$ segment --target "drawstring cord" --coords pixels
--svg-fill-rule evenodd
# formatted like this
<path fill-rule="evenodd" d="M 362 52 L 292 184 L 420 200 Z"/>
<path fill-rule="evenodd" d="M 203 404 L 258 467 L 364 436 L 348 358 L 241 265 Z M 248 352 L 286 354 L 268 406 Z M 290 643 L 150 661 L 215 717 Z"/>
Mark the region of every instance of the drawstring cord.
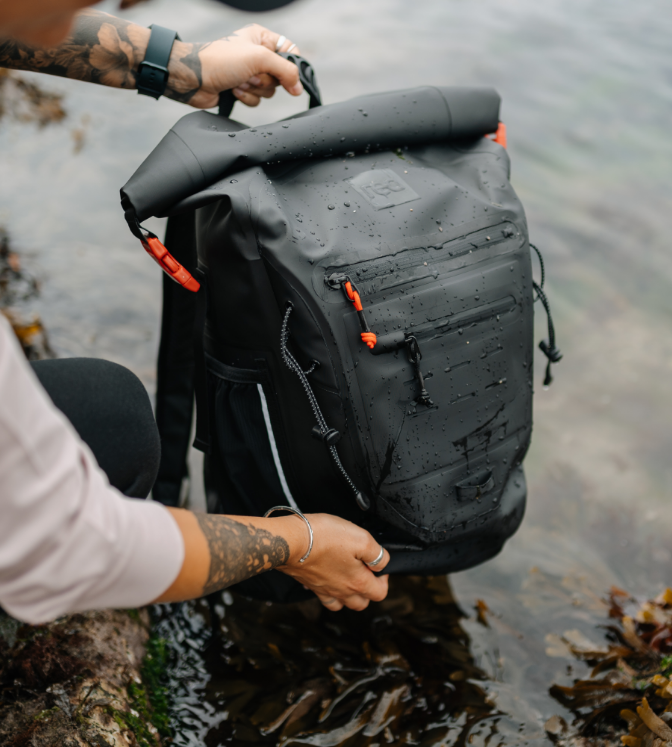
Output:
<path fill-rule="evenodd" d="M 562 354 L 556 346 L 555 331 L 548 299 L 544 291 L 542 290 L 545 282 L 545 268 L 542 255 L 540 251 L 534 244 L 530 243 L 530 248 L 534 250 L 538 257 L 540 265 L 541 273 L 540 285 L 533 280 L 533 288 L 537 295 L 533 302 L 540 300 L 545 310 L 547 316 L 548 330 L 548 341 L 543 340 L 539 343 L 539 347 L 548 360 L 543 385 L 548 387 L 553 380 L 551 369 L 551 364 L 559 362 L 562 358 Z"/>
<path fill-rule="evenodd" d="M 343 466 L 334 443 L 341 439 L 338 431 L 329 428 L 323 415 L 311 386 L 306 376 L 316 368 L 317 361 L 313 361 L 311 368 L 305 373 L 288 348 L 289 332 L 288 325 L 293 306 L 288 302 L 282 324 L 280 344 L 282 359 L 286 366 L 297 375 L 307 396 L 318 425 L 313 429 L 313 433 L 327 445 L 330 454 L 335 464 L 354 495 L 358 506 L 366 511 L 370 506 L 370 502 L 358 489 Z"/>

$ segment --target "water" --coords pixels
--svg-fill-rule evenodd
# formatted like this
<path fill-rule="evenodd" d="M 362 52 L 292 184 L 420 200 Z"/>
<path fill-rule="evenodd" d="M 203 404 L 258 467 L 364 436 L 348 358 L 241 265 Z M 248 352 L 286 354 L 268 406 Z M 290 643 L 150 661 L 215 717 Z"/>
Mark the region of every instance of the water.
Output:
<path fill-rule="evenodd" d="M 326 103 L 362 93 L 425 84 L 492 84 L 502 93 L 514 184 L 527 210 L 531 236 L 544 252 L 559 344 L 565 356 L 550 390 L 541 388 L 545 360 L 537 359 L 534 438 L 526 463 L 530 507 L 523 527 L 496 560 L 451 578 L 455 599 L 465 616 L 457 622 L 454 607 L 441 624 L 422 618 L 420 632 L 457 642 L 483 692 L 475 711 L 508 714 L 497 739 L 544 740 L 543 722 L 554 712 L 569 716 L 547 693 L 552 682 L 566 684 L 584 671 L 546 638 L 574 628 L 599 641 L 606 612 L 601 600 L 612 583 L 643 595 L 656 593 L 670 577 L 671 553 L 666 539 L 672 486 L 672 399 L 669 381 L 672 370 L 672 263 L 666 226 L 672 194 L 670 116 L 672 98 L 671 13 L 663 0 L 601 2 L 509 0 L 427 0 L 410 5 L 404 0 L 303 1 L 263 18 L 265 23 L 294 39 L 315 66 Z M 39 79 L 51 89 L 67 93 L 68 122 L 41 132 L 7 123 L 0 125 L 0 216 L 44 284 L 39 306 L 59 355 L 102 355 L 132 367 L 152 390 L 160 308 L 160 275 L 127 231 L 118 204 L 118 189 L 185 107 L 73 82 Z M 156 0 L 127 14 L 145 25 L 153 21 L 179 29 L 183 39 L 209 39 L 249 22 L 250 17 L 204 2 Z M 231 671 L 211 642 L 185 701 L 194 719 L 190 728 L 213 746 L 226 739 L 223 715 L 234 694 L 217 689 Z M 280 94 L 256 110 L 233 113 L 253 125 L 275 120 L 307 105 Z M 260 677 L 252 662 L 259 643 L 229 634 L 226 645 L 242 648 L 241 672 Z M 458 702 L 451 712 L 456 728 L 443 737 L 425 733 L 425 744 L 454 743 L 467 738 Z M 250 620 L 249 603 L 237 600 L 214 611 L 224 623 Z M 333 625 L 345 626 L 336 643 L 357 632 L 351 615 L 335 616 Z M 85 129 L 84 148 L 74 156 L 73 128 Z M 286 613 L 259 608 L 269 629 Z M 488 628 L 476 619 L 476 599 L 486 602 Z M 210 611 L 198 606 L 187 613 L 202 626 Z M 278 699 L 290 694 L 282 677 L 273 680 Z M 378 700 L 396 680 L 370 689 Z M 295 611 L 290 625 L 302 631 L 303 612 Z M 424 591 L 397 592 L 420 603 Z M 538 314 L 537 340 L 545 336 L 542 314 Z M 274 743 L 257 730 L 257 743 Z M 278 678 L 284 663 L 267 669 Z M 448 710 L 454 697 L 442 690 Z M 308 638 L 316 624 L 307 622 Z"/>

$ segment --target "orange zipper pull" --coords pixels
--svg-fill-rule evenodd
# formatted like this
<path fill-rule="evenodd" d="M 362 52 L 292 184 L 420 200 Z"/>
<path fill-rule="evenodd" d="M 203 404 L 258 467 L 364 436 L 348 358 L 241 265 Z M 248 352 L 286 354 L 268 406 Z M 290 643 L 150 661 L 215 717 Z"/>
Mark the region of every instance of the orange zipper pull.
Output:
<path fill-rule="evenodd" d="M 372 351 L 375 346 L 377 341 L 376 335 L 370 330 L 364 313 L 360 295 L 358 291 L 348 276 L 344 276 L 342 282 L 343 289 L 347 297 L 353 304 L 358 314 L 362 330 L 361 335 L 362 340 Z"/>

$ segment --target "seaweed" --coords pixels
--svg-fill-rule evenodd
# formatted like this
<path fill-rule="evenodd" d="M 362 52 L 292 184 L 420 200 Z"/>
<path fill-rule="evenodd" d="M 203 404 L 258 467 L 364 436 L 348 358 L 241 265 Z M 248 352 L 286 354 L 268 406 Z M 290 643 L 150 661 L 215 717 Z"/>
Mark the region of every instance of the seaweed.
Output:
<path fill-rule="evenodd" d="M 35 83 L 10 70 L 0 68 L 0 118 L 10 116 L 22 123 L 36 123 L 41 129 L 48 125 L 62 122 L 68 114 L 63 106 L 63 95 L 47 91 Z"/>
<path fill-rule="evenodd" d="M 256 745 L 345 745 L 349 747 L 390 744 L 461 744 L 499 734 L 493 745 L 502 740 L 500 719 L 505 718 L 489 701 L 487 676 L 476 664 L 469 650 L 470 640 L 460 622 L 466 616 L 454 600 L 446 578 L 391 577 L 389 597 L 359 613 L 347 609 L 333 614 L 316 600 L 286 605 L 254 601 L 230 592 L 211 598 L 209 610 L 204 603 L 164 611 L 156 626 L 174 645 L 181 640 L 185 658 L 175 664 L 174 687 L 186 695 L 183 722 L 178 709 L 173 709 L 177 744 L 194 739 L 194 694 L 203 686 L 205 691 L 197 697 L 206 703 L 198 718 L 207 725 L 199 736 L 206 747 L 247 742 Z M 196 609 L 211 623 L 212 635 L 205 639 L 195 623 L 190 631 L 187 610 Z M 190 653 L 201 648 L 206 672 L 196 673 Z M 195 672 L 190 683 L 185 683 L 185 670 Z"/>
<path fill-rule="evenodd" d="M 34 313 L 27 319 L 15 307 L 35 299 L 40 293 L 40 283 L 34 275 L 24 268 L 20 256 L 13 248 L 8 232 L 0 226 L 0 311 L 9 321 L 29 361 L 56 357 L 51 347 L 47 333 L 39 316 Z"/>
<path fill-rule="evenodd" d="M 622 589 L 612 588 L 609 597 L 609 616 L 616 622 L 605 626 L 607 642 L 602 647 L 577 638 L 575 631 L 566 633 L 561 639 L 574 656 L 587 662 L 593 667 L 588 677 L 576 680 L 571 687 L 553 685 L 549 691 L 555 699 L 575 714 L 574 734 L 564 725 L 558 726 L 557 718 L 547 725 L 548 733 L 559 742 L 574 741 L 578 738 L 596 738 L 631 747 L 662 747 L 662 743 L 672 741 L 672 666 L 672 589 L 667 589 L 653 600 L 639 602 Z"/>

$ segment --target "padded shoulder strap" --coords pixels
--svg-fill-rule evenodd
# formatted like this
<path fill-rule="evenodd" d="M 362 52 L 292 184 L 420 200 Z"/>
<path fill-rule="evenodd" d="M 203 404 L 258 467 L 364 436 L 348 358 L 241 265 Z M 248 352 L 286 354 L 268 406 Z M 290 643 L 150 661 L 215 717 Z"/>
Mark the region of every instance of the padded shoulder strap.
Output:
<path fill-rule="evenodd" d="M 153 499 L 167 506 L 178 506 L 183 481 L 188 475 L 187 453 L 189 449 L 193 412 L 194 390 L 194 363 L 193 334 L 196 299 L 195 293 L 184 293 L 183 288 L 163 273 L 163 306 L 161 335 L 157 367 L 156 419 L 159 430 L 162 450 L 159 473 L 153 489 Z M 165 240 L 165 245 L 176 259 L 193 273 L 196 266 L 195 215 L 193 211 L 169 218 Z"/>

